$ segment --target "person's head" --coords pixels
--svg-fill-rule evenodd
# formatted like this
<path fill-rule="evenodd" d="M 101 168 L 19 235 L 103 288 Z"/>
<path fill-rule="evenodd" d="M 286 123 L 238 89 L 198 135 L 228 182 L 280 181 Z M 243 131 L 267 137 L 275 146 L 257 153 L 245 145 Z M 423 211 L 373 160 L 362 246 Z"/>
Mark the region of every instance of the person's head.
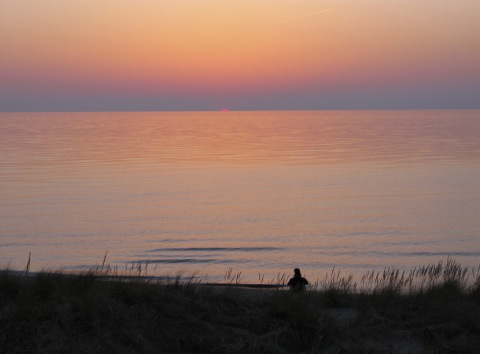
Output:
<path fill-rule="evenodd" d="M 301 273 L 299 268 L 295 268 L 294 270 L 294 274 L 297 276 L 301 276 Z"/>

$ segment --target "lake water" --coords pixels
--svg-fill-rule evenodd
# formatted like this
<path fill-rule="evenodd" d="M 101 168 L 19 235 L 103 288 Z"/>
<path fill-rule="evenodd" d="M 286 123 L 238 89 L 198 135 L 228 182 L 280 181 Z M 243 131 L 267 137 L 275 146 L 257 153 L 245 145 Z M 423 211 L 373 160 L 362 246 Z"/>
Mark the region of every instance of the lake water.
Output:
<path fill-rule="evenodd" d="M 382 270 L 386 267 L 409 269 L 452 257 L 465 266 L 479 266 L 480 252 L 480 111 L 316 111 L 60 113 L 0 113 L 0 266 L 24 270 L 31 251 L 31 270 L 52 269 L 78 270 L 91 268 L 101 264 L 108 250 L 106 263 L 123 269 L 139 262 L 147 262 L 150 275 L 196 275 L 212 281 L 223 281 L 226 272 L 241 273 L 241 282 L 258 282 L 260 273 L 266 283 L 298 266 L 309 280 L 321 279 L 335 267 L 345 274 L 361 275 L 370 270 Z"/>

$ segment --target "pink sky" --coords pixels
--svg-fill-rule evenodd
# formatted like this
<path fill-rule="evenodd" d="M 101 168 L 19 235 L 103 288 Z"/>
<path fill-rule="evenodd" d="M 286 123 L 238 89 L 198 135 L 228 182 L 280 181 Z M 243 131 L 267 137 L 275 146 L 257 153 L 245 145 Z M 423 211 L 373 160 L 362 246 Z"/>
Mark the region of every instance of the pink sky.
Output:
<path fill-rule="evenodd" d="M 416 1 L 354 0 L 350 1 L 286 0 L 179 0 L 175 1 L 133 0 L 102 1 L 94 0 L 0 0 L 0 111 L 71 110 L 216 110 L 226 107 L 233 109 L 283 109 L 480 108 L 480 0 L 428 0 Z"/>

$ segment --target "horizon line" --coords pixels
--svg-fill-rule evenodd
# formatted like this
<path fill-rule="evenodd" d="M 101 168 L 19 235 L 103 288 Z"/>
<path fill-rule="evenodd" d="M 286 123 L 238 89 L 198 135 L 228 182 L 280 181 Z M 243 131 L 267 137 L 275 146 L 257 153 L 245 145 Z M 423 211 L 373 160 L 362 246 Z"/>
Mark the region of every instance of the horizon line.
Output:
<path fill-rule="evenodd" d="M 270 109 L 266 108 L 248 109 L 223 108 L 213 109 L 97 109 L 99 110 L 92 109 L 78 110 L 74 109 L 70 110 L 54 110 L 56 109 L 48 110 L 0 110 L 0 114 L 3 113 L 99 113 L 104 112 L 102 113 L 139 112 L 217 112 L 227 114 L 230 112 L 250 112 L 265 111 L 263 112 L 274 111 L 420 111 L 427 110 L 431 111 L 438 110 L 438 111 L 445 110 L 480 110 L 480 106 L 476 108 L 469 107 L 469 108 L 464 107 L 462 108 L 455 107 L 443 108 L 296 108 L 276 109 L 272 108 Z"/>

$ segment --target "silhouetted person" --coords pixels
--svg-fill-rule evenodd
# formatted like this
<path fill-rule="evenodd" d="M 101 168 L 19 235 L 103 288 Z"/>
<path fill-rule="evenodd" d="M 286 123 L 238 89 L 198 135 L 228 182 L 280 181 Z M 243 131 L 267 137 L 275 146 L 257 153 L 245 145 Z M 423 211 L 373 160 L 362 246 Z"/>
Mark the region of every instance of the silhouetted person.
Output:
<path fill-rule="evenodd" d="M 300 292 L 305 290 L 305 286 L 309 284 L 307 280 L 303 277 L 302 276 L 299 268 L 295 268 L 294 271 L 294 277 L 292 277 L 289 281 L 287 285 L 289 286 L 292 291 L 296 292 Z"/>

